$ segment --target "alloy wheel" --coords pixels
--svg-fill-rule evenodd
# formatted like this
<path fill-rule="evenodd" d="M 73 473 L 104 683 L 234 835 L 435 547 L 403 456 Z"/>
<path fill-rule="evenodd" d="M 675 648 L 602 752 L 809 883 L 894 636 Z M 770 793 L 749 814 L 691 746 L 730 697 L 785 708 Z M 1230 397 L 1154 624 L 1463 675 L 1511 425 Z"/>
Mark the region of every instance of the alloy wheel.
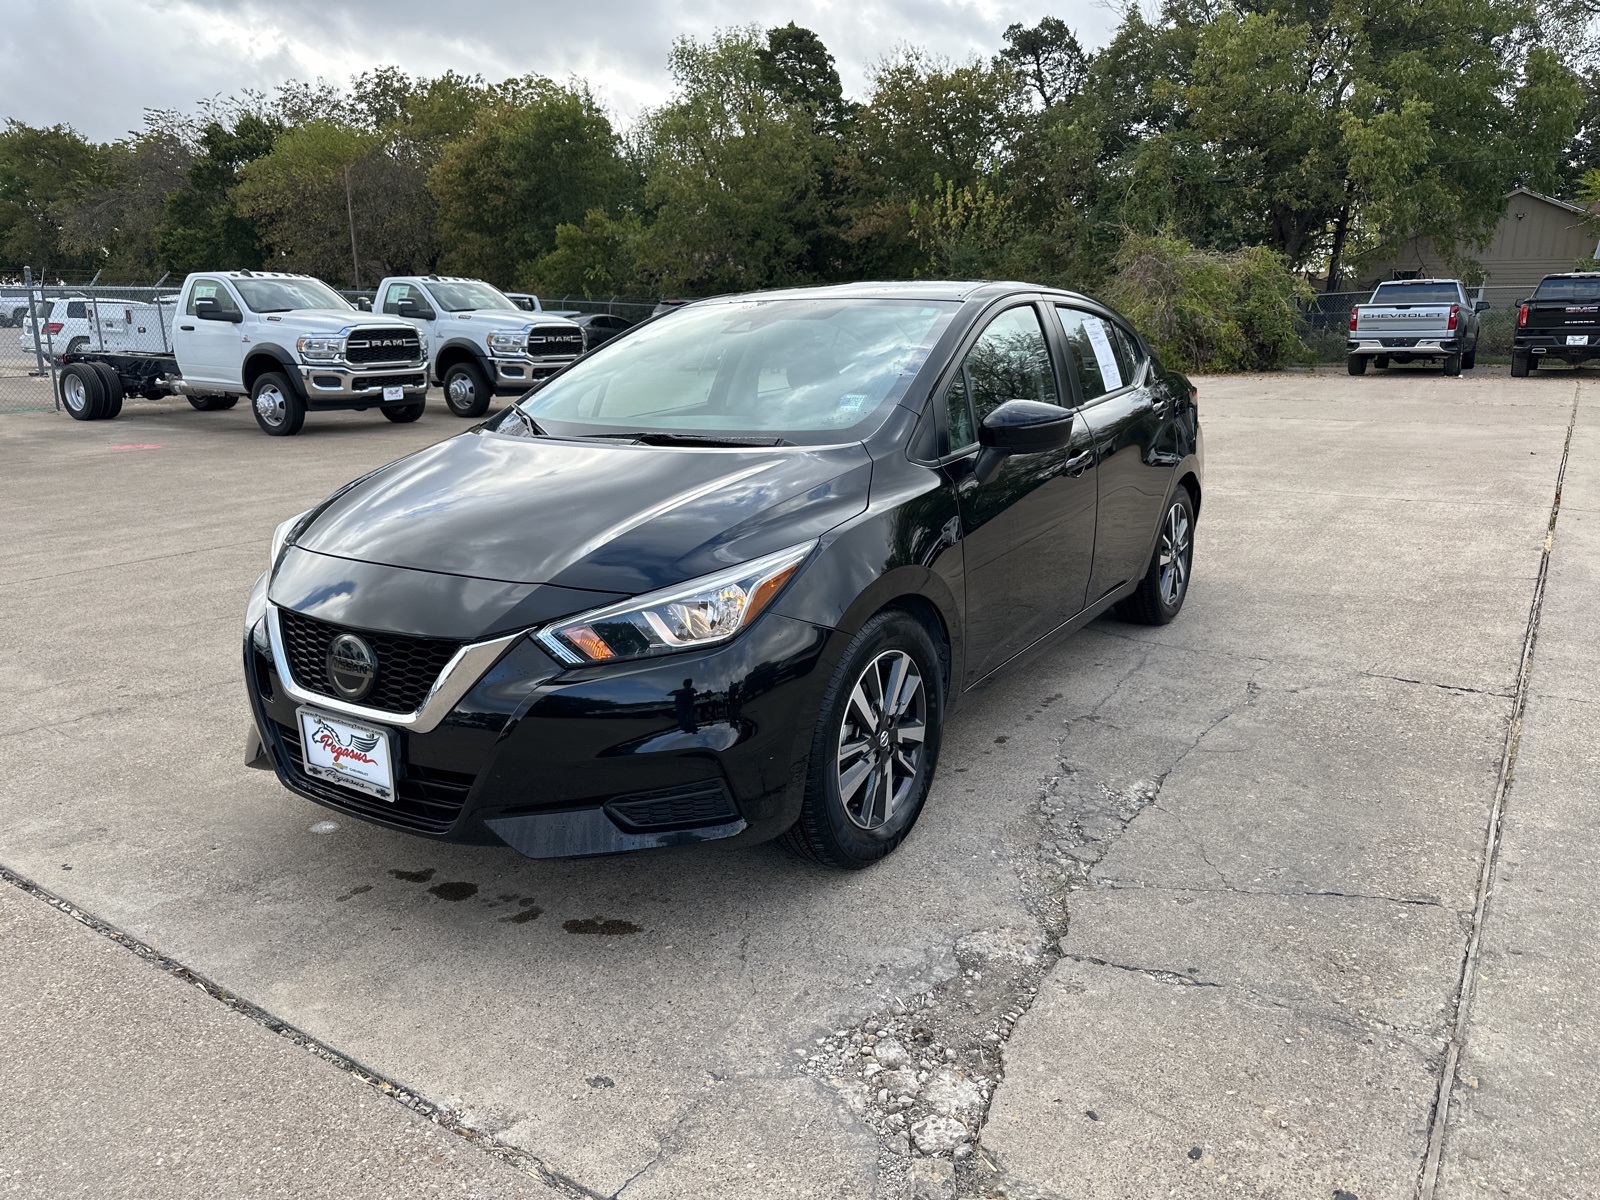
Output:
<path fill-rule="evenodd" d="M 1185 507 L 1180 503 L 1174 503 L 1170 508 L 1163 526 L 1159 551 L 1159 584 L 1162 603 L 1173 609 L 1180 601 L 1186 588 L 1192 561 L 1192 527 Z"/>
<path fill-rule="evenodd" d="M 910 795 L 923 758 L 926 732 L 927 694 L 917 663 L 902 650 L 886 650 L 868 663 L 854 684 L 840 726 L 837 747 L 838 793 L 849 821 L 868 831 L 881 829 Z"/>
<path fill-rule="evenodd" d="M 74 413 L 79 413 L 83 412 L 88 401 L 87 390 L 83 381 L 76 373 L 65 375 L 62 381 L 62 399 L 69 410 Z"/>
<path fill-rule="evenodd" d="M 288 406 L 285 396 L 277 387 L 269 384 L 261 389 L 253 401 L 257 413 L 263 422 L 274 427 L 282 425 L 287 418 Z"/>

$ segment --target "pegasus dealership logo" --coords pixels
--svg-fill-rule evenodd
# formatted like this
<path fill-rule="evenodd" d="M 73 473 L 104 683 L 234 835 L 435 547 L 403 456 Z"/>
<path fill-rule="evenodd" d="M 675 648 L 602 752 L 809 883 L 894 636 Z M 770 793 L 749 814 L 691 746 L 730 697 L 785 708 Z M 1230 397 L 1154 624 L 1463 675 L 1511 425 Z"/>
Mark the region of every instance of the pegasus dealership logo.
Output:
<path fill-rule="evenodd" d="M 312 741 L 331 755 L 335 766 L 340 768 L 347 761 L 376 766 L 378 761 L 369 754 L 377 745 L 381 735 L 374 733 L 361 733 L 351 729 L 348 738 L 342 738 L 337 730 L 319 718 L 314 718 L 316 727 L 312 735 Z"/>

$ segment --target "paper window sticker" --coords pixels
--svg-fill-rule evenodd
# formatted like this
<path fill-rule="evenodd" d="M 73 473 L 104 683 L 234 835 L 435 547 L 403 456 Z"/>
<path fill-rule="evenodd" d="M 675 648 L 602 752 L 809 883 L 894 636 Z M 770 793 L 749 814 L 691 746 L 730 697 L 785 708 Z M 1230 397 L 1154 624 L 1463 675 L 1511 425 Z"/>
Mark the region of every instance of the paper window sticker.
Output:
<path fill-rule="evenodd" d="M 1104 323 L 1101 319 L 1094 317 L 1085 317 L 1083 324 L 1092 348 L 1107 391 L 1115 391 L 1123 386 L 1119 366 Z"/>

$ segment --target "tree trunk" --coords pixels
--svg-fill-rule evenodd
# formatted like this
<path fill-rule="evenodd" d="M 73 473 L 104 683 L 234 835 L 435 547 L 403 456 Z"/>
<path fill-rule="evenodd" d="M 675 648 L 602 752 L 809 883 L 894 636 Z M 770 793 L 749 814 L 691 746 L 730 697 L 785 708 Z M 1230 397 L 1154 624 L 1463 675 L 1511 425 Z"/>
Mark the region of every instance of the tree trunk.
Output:
<path fill-rule="evenodd" d="M 1350 194 L 1350 181 L 1346 180 L 1345 191 L 1346 197 L 1335 221 L 1333 241 L 1329 257 L 1328 271 L 1324 289 L 1325 294 L 1332 293 L 1339 289 L 1343 253 L 1346 242 L 1351 211 Z"/>

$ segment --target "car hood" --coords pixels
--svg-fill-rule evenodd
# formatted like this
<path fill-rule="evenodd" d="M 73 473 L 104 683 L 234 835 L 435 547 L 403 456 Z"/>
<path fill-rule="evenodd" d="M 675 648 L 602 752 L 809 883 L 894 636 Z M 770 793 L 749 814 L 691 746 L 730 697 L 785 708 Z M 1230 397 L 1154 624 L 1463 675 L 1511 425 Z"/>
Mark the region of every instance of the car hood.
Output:
<path fill-rule="evenodd" d="M 395 328 L 399 322 L 394 318 L 387 318 L 355 310 L 305 309 L 282 313 L 263 314 L 268 325 L 281 325 L 292 330 L 297 334 L 336 334 L 345 329 L 378 328 Z"/>
<path fill-rule="evenodd" d="M 439 331 L 443 333 L 459 332 L 463 328 L 478 330 L 520 330 L 530 325 L 572 328 L 577 325 L 569 319 L 536 312 L 501 310 L 480 310 L 466 313 L 442 313 L 438 319 Z"/>
<path fill-rule="evenodd" d="M 815 538 L 867 507 L 872 460 L 863 446 L 739 449 L 655 447 L 474 432 L 446 441 L 381 469 L 337 495 L 294 542 L 316 554 L 481 579 L 630 594 L 655 590 Z"/>

